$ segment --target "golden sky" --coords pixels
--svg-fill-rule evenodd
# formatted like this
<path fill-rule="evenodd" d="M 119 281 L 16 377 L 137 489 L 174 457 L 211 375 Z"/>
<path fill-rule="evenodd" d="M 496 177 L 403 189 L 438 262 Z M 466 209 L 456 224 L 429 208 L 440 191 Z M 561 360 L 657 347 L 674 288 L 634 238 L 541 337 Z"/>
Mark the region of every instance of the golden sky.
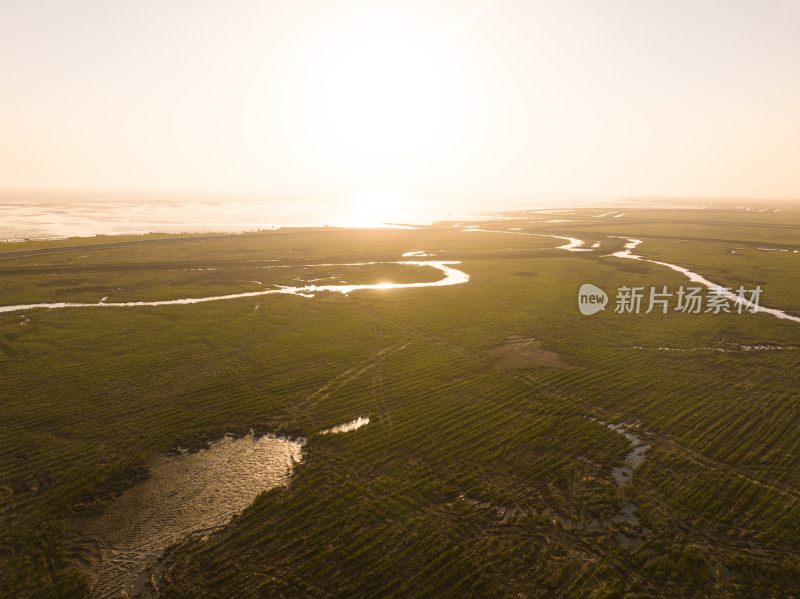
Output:
<path fill-rule="evenodd" d="M 0 189 L 168 190 L 318 197 L 376 192 L 435 198 L 537 194 L 715 196 L 800 198 L 800 3 L 795 0 L 554 1 L 330 0 L 220 1 L 5 0 L 0 6 Z"/>

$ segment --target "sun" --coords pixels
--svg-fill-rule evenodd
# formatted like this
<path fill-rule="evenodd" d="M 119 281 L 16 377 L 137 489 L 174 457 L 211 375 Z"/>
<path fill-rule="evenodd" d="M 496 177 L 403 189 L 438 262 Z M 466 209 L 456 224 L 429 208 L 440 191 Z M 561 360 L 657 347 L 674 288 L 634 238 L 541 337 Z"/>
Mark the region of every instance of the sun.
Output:
<path fill-rule="evenodd" d="M 343 202 L 341 213 L 334 223 L 338 226 L 355 227 L 377 227 L 406 222 L 405 213 L 408 203 L 406 194 L 398 191 L 370 191 L 357 194 Z"/>
<path fill-rule="evenodd" d="M 307 49 L 300 73 L 302 94 L 299 98 L 303 140 L 307 139 L 316 157 L 325 165 L 333 165 L 337 177 L 347 180 L 347 185 L 373 185 L 393 187 L 396 181 L 410 181 L 414 184 L 427 175 L 430 165 L 441 163 L 442 157 L 453 155 L 452 140 L 459 138 L 466 118 L 460 112 L 456 54 L 434 36 L 418 34 L 414 28 L 386 19 L 378 26 L 337 32 L 336 36 Z"/>

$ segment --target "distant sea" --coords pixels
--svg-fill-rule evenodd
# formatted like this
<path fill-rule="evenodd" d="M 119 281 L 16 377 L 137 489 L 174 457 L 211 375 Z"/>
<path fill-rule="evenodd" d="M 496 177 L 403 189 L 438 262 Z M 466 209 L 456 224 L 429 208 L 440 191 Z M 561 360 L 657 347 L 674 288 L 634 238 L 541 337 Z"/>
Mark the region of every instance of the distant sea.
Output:
<path fill-rule="evenodd" d="M 106 235 L 162 233 L 242 232 L 284 227 L 364 227 L 420 225 L 441 221 L 476 220 L 514 210 L 552 210 L 585 207 L 632 206 L 667 207 L 648 202 L 538 197 L 508 201 L 493 200 L 465 202 L 415 201 L 406 203 L 401 213 L 384 222 L 374 219 L 382 212 L 363 205 L 348 206 L 346 202 L 301 199 L 267 200 L 227 198 L 160 196 L 151 195 L 139 196 L 60 194 L 16 194 L 5 192 L 0 194 L 0 241 L 13 241 Z M 373 215 L 359 214 L 359 210 Z"/>
<path fill-rule="evenodd" d="M 30 195 L 16 195 L 8 193 L 0 195 L 0 241 L 20 241 L 26 239 L 46 239 L 79 236 L 196 232 L 241 232 L 283 227 L 324 226 L 356 226 L 347 221 L 357 215 L 345 213 L 341 206 L 331 202 L 299 200 L 275 200 L 187 198 L 165 196 L 123 197 L 110 196 Z M 402 224 L 422 224 L 448 217 L 448 213 L 423 210 L 404 216 Z M 377 221 L 369 225 L 381 226 Z"/>

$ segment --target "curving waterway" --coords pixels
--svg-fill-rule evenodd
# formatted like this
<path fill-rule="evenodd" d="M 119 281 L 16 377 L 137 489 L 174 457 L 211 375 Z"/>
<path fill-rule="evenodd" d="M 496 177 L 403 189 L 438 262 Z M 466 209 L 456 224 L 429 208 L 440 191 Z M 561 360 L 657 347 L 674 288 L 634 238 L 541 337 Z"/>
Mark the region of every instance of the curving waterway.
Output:
<path fill-rule="evenodd" d="M 739 298 L 738 294 L 734 293 L 728 289 L 707 279 L 701 275 L 686 268 L 675 264 L 644 258 L 639 255 L 633 254 L 633 250 L 643 243 L 641 239 L 618 237 L 627 241 L 623 250 L 612 253 L 608 256 L 620 258 L 637 260 L 655 264 L 669 268 L 686 276 L 691 282 L 700 284 L 711 290 L 735 304 L 741 304 L 744 308 L 756 313 L 765 313 L 780 319 L 800 322 L 800 317 L 789 314 L 782 310 L 762 306 L 744 298 Z"/>
<path fill-rule="evenodd" d="M 463 230 L 466 232 L 476 232 L 493 233 L 530 236 L 545 237 L 563 240 L 567 240 L 566 244 L 558 246 L 555 248 L 573 252 L 580 252 L 593 251 L 592 249 L 583 247 L 586 242 L 577 238 L 566 236 L 547 234 L 532 233 L 515 230 L 493 230 L 481 229 L 475 226 Z"/>
<path fill-rule="evenodd" d="M 780 319 L 796 322 L 800 322 L 800 317 L 788 313 L 779 309 L 766 307 L 739 296 L 731 290 L 709 280 L 697 273 L 679 265 L 661 261 L 644 258 L 640 255 L 632 253 L 636 248 L 643 243 L 641 239 L 617 236 L 609 236 L 613 238 L 625 240 L 624 249 L 604 256 L 643 261 L 655 264 L 669 268 L 686 276 L 690 281 L 704 286 L 737 305 L 741 304 L 743 308 L 755 313 L 765 313 Z M 569 242 L 556 248 L 573 252 L 592 251 L 600 246 L 598 242 L 586 248 L 587 242 L 574 237 L 546 234 L 532 233 L 515 230 L 491 230 L 483 229 L 473 226 L 463 232 L 478 232 L 545 237 L 567 240 Z M 759 248 L 767 252 L 772 248 Z"/>
<path fill-rule="evenodd" d="M 434 268 L 444 274 L 443 278 L 430 282 L 406 283 L 346 284 L 287 286 L 266 290 L 205 297 L 150 301 L 113 302 L 103 301 L 93 303 L 71 302 L 53 302 L 0 306 L 0 313 L 19 311 L 41 308 L 51 309 L 72 308 L 115 308 L 182 305 L 273 295 L 295 295 L 303 297 L 311 297 L 320 292 L 331 292 L 345 294 L 365 290 L 383 290 L 434 287 L 440 287 L 467 283 L 470 279 L 468 274 L 451 266 L 461 263 L 457 261 L 399 261 L 395 262 L 372 262 L 345 264 L 317 265 L 321 266 L 355 266 L 373 264 L 395 264 Z"/>

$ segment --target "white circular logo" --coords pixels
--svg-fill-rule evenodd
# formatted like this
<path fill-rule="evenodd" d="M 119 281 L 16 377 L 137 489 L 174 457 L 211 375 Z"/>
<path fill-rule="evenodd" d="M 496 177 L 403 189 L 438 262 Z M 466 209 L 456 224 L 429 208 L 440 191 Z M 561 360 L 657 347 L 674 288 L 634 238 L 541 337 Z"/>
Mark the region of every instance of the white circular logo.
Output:
<path fill-rule="evenodd" d="M 600 311 L 604 310 L 608 302 L 608 296 L 603 290 L 594 285 L 586 283 L 581 286 L 578 293 L 578 305 L 580 312 L 584 315 L 592 315 Z"/>

